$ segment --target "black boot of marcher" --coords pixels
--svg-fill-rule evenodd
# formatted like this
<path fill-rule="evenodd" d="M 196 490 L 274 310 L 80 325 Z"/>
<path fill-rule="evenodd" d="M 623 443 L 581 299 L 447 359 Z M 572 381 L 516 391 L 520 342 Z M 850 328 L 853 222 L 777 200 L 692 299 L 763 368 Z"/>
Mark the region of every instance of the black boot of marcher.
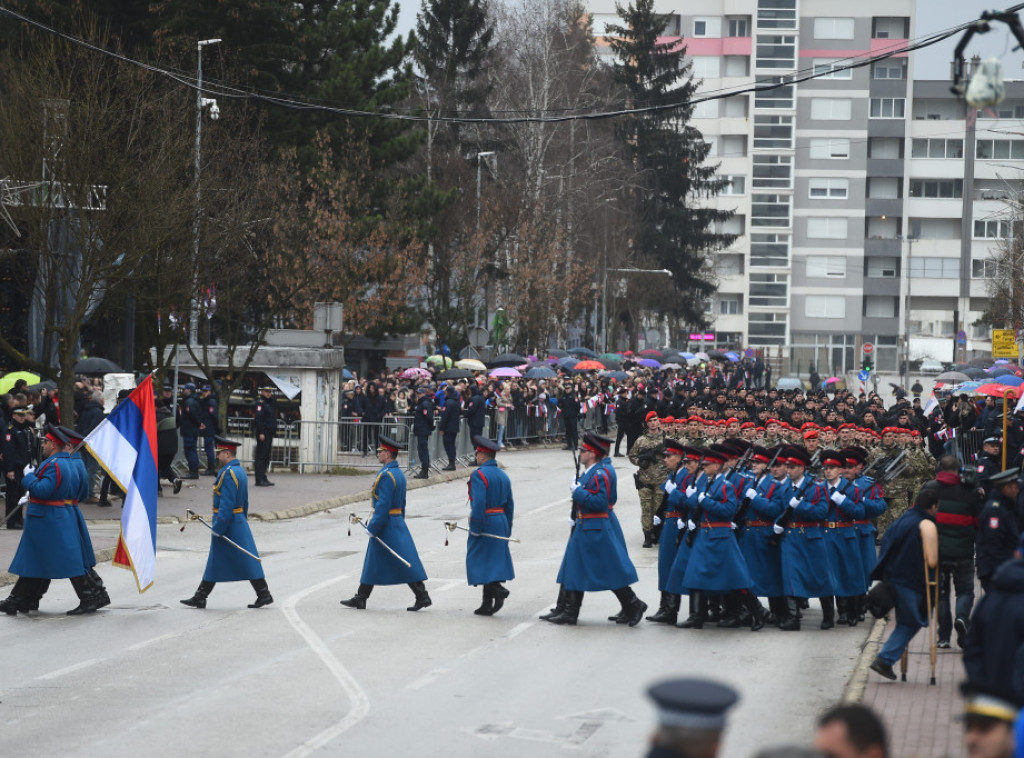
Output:
<path fill-rule="evenodd" d="M 179 601 L 184 605 L 195 608 L 202 609 L 206 607 L 206 601 L 216 583 L 203 580 L 200 584 L 192 598 Z"/>
<path fill-rule="evenodd" d="M 366 601 L 369 597 L 373 589 L 374 585 L 360 584 L 355 595 L 350 599 L 340 601 L 340 604 L 347 607 L 361 610 L 366 608 Z"/>

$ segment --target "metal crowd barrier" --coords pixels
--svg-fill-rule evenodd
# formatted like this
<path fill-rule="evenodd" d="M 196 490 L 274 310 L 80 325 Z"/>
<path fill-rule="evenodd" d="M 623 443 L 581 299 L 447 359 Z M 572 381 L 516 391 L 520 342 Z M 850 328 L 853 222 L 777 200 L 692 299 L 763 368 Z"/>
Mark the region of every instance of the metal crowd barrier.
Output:
<path fill-rule="evenodd" d="M 982 443 L 986 435 L 983 429 L 973 429 L 963 433 L 959 433 L 953 439 L 953 449 L 951 452 L 958 457 L 961 462 L 969 465 L 974 463 L 977 455 L 982 450 Z"/>

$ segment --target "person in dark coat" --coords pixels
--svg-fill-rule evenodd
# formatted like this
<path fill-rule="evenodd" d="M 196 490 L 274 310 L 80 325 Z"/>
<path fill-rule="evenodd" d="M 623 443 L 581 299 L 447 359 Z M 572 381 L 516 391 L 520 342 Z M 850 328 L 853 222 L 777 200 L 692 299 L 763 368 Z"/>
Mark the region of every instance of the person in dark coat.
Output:
<path fill-rule="evenodd" d="M 368 425 L 363 428 L 363 456 L 367 456 L 371 451 L 376 449 L 380 432 L 380 425 L 383 421 L 387 413 L 387 399 L 382 395 L 376 382 L 372 381 L 367 385 L 362 418 L 362 423 Z"/>
<path fill-rule="evenodd" d="M 485 400 L 478 385 L 473 383 L 470 389 L 470 398 L 465 413 L 469 433 L 471 438 L 482 435 L 486 420 L 486 405 Z"/>
<path fill-rule="evenodd" d="M 564 392 L 558 401 L 558 406 L 561 412 L 565 431 L 565 450 L 576 450 L 578 446 L 579 436 L 580 398 L 572 384 L 567 384 Z"/>
<path fill-rule="evenodd" d="M 260 388 L 260 396 L 256 403 L 254 419 L 254 431 L 256 439 L 256 446 L 254 458 L 254 466 L 255 486 L 275 486 L 267 477 L 267 472 L 269 468 L 273 442 L 277 429 L 277 414 L 273 396 L 273 387 L 268 385 Z"/>
<path fill-rule="evenodd" d="M 494 537 L 511 537 L 514 512 L 514 502 L 509 478 L 495 460 L 499 447 L 494 441 L 477 436 L 474 441 L 477 467 L 471 475 L 468 484 L 470 508 L 466 564 L 468 583 L 473 586 L 483 585 L 483 599 L 480 607 L 473 612 L 477 615 L 491 616 L 502 608 L 509 591 L 501 582 L 513 580 L 515 575 L 508 541 Z"/>
<path fill-rule="evenodd" d="M 5 489 L 7 528 L 13 530 L 20 530 L 23 526 L 23 513 L 12 515 L 15 511 L 20 511 L 19 502 L 24 493 L 22 479 L 25 468 L 36 460 L 38 453 L 38 447 L 31 418 L 32 409 L 27 407 L 13 409 L 11 421 L 6 425 L 0 449 L 5 480 Z"/>
<path fill-rule="evenodd" d="M 614 445 L 614 457 L 622 457 L 620 450 L 621 443 L 626 433 L 626 428 L 628 423 L 629 391 L 625 386 L 619 389 L 615 404 L 614 412 L 617 430 Z"/>
<path fill-rule="evenodd" d="M 249 581 L 258 596 L 249 608 L 258 608 L 271 604 L 273 599 L 267 584 L 261 562 L 257 560 L 258 552 L 247 521 L 248 507 L 248 478 L 236 456 L 236 452 L 241 443 L 216 435 L 214 442 L 219 469 L 213 489 L 213 513 L 210 551 L 203 579 L 192 597 L 180 601 L 183 605 L 201 609 L 206 607 L 207 599 L 217 582 Z M 229 539 L 253 555 L 248 555 L 220 537 Z"/>
<path fill-rule="evenodd" d="M 188 479 L 199 479 L 199 467 L 200 467 L 197 450 L 197 440 L 200 433 L 201 417 L 200 405 L 194 395 L 196 387 L 194 383 L 188 382 L 182 388 L 182 397 L 177 408 L 177 424 L 181 435 L 183 452 L 189 469 Z"/>
<path fill-rule="evenodd" d="M 417 456 L 421 470 L 413 477 L 417 479 L 427 479 L 429 475 L 430 458 L 429 449 L 429 440 L 434 428 L 434 404 L 429 387 L 422 386 L 417 389 L 417 401 L 413 413 L 413 432 L 417 442 Z"/>
<path fill-rule="evenodd" d="M 83 404 L 82 409 L 74 429 L 85 437 L 103 421 L 104 415 L 104 409 L 102 392 L 96 391 L 91 396 L 89 400 Z M 85 502 L 94 503 L 99 502 L 94 493 L 94 487 L 99 469 L 99 465 L 92 455 L 85 453 L 83 459 L 88 475 L 89 495 Z"/>
<path fill-rule="evenodd" d="M 177 477 L 172 465 L 178 449 L 178 434 L 174 417 L 169 398 L 165 400 L 169 391 L 173 393 L 173 388 L 169 385 L 165 385 L 163 389 L 165 397 L 160 399 L 156 404 L 155 416 L 156 420 L 157 436 L 158 476 L 166 479 L 172 484 L 174 494 L 178 494 L 182 486 L 182 480 Z"/>
<path fill-rule="evenodd" d="M 448 460 L 448 465 L 442 470 L 451 471 L 456 470 L 456 444 L 461 422 L 461 406 L 458 395 L 454 387 L 448 386 L 445 390 L 443 407 L 440 413 L 438 428 Z"/>
<path fill-rule="evenodd" d="M 976 547 L 977 557 L 977 575 L 984 591 L 988 592 L 988 587 L 994 574 L 1001 564 L 1012 558 L 1020 537 L 1020 526 L 1017 501 L 1020 490 L 1017 472 L 1011 469 L 989 478 L 993 488 L 992 495 L 986 503 L 978 518 L 978 530 Z"/>
<path fill-rule="evenodd" d="M 373 515 L 365 526 L 370 536 L 359 586 L 355 595 L 350 599 L 340 601 L 343 606 L 361 610 L 365 609 L 367 600 L 376 585 L 388 585 L 407 584 L 414 593 L 415 601 L 407 610 L 416 611 L 431 606 L 432 602 L 424 584 L 427 576 L 406 523 L 406 478 L 397 462 L 400 445 L 394 440 L 381 434 L 377 457 L 382 466 L 371 489 Z M 399 560 L 391 551 L 402 557 L 409 565 Z"/>
<path fill-rule="evenodd" d="M 215 436 L 220 434 L 218 410 L 218 401 L 216 396 L 213 392 L 212 386 L 207 384 L 201 387 L 199 403 L 200 409 L 200 424 L 199 429 L 204 441 L 204 448 L 207 466 L 202 475 L 216 476 L 217 472 L 215 456 Z"/>
<path fill-rule="evenodd" d="M 707 679 L 669 679 L 656 684 L 648 690 L 648 694 L 655 703 L 659 712 L 659 728 L 650 738 L 651 746 L 644 758 L 714 758 L 718 756 L 726 721 L 726 713 L 739 699 L 738 693 L 729 686 Z"/>

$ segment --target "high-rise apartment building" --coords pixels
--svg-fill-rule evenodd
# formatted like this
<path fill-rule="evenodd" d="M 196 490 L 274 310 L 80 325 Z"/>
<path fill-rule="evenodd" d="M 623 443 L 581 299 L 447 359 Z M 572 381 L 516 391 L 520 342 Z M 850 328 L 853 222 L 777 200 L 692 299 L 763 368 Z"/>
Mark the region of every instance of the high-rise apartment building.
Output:
<path fill-rule="evenodd" d="M 857 369 L 865 342 L 873 344 L 874 364 L 881 370 L 896 371 L 903 357 L 904 336 L 909 326 L 911 359 L 929 357 L 951 361 L 958 334 L 960 355 L 989 351 L 989 328 L 974 325 L 988 306 L 987 280 L 999 275 L 991 256 L 1013 229 L 1003 197 L 1018 190 L 1024 161 L 1024 140 L 1014 134 L 1024 113 L 1024 84 L 1008 83 L 1008 100 L 975 120 L 966 121 L 964 105 L 949 92 L 948 70 L 925 72 L 916 82 L 913 54 L 899 53 L 859 68 L 842 70 L 844 65 L 903 48 L 914 35 L 915 0 L 864 0 L 855 4 L 833 0 L 705 0 L 699 4 L 664 1 L 656 8 L 667 15 L 666 36 L 683 39 L 700 97 L 776 81 L 783 86 L 702 102 L 695 107 L 694 124 L 712 146 L 710 160 L 720 163 L 719 173 L 732 178 L 728 191 L 712 202 L 736 212 L 722 230 L 740 235 L 729 249 L 718 254 L 719 291 L 706 305 L 716 339 L 704 345 L 726 349 L 761 348 L 782 359 L 785 370 L 805 372 L 813 362 L 822 374 Z M 610 0 L 590 0 L 594 31 L 600 40 L 608 26 L 621 23 Z M 819 78 L 790 84 L 787 78 L 812 71 L 827 72 Z"/>

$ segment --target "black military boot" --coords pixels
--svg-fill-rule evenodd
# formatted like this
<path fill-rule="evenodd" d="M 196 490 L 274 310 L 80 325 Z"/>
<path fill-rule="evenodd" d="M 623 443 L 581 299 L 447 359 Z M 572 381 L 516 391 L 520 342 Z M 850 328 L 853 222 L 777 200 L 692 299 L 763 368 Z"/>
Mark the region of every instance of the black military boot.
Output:
<path fill-rule="evenodd" d="M 481 606 L 474 611 L 474 615 L 489 616 L 493 614 L 493 604 L 494 600 L 492 594 L 490 584 L 484 584 L 482 591 L 482 601 Z"/>
<path fill-rule="evenodd" d="M 778 628 L 783 631 L 800 631 L 800 619 L 797 599 L 795 597 L 785 596 L 785 615 L 779 623 Z"/>
<path fill-rule="evenodd" d="M 827 630 L 835 627 L 835 596 L 827 596 L 819 599 L 822 607 L 823 617 L 820 626 L 821 630 Z"/>
<path fill-rule="evenodd" d="M 503 606 L 506 598 L 510 595 L 510 591 L 499 582 L 493 582 L 490 584 L 491 588 L 491 594 L 493 603 L 493 607 L 490 615 L 497 613 Z"/>
<path fill-rule="evenodd" d="M 341 600 L 340 604 L 347 607 L 361 610 L 366 608 L 366 601 L 369 597 L 374 587 L 375 586 L 361 583 L 358 588 L 356 594 L 348 600 Z"/>
<path fill-rule="evenodd" d="M 32 591 L 35 584 L 38 580 L 20 577 L 16 582 L 9 596 L 0 602 L 0 611 L 11 616 L 15 616 L 19 612 L 26 613 L 30 610 L 31 602 L 33 596 Z"/>
<path fill-rule="evenodd" d="M 716 625 L 721 628 L 737 628 L 741 626 L 740 613 L 740 603 L 739 598 L 735 592 L 729 592 L 725 597 L 725 611 Z"/>
<path fill-rule="evenodd" d="M 412 478 L 417 479 L 428 479 L 429 475 L 428 471 L 425 467 L 417 474 Z"/>
<path fill-rule="evenodd" d="M 857 625 L 859 620 L 858 615 L 858 596 L 849 596 L 845 598 L 847 615 L 847 625 L 852 627 Z"/>
<path fill-rule="evenodd" d="M 97 608 L 102 608 L 110 605 L 111 600 L 105 588 L 103 581 L 94 568 L 90 568 L 86 575 L 91 590 L 95 596 Z"/>
<path fill-rule="evenodd" d="M 643 619 L 643 614 L 647 609 L 648 605 L 638 598 L 633 590 L 628 586 L 613 591 L 620 603 L 622 607 L 621 615 L 624 616 L 624 623 L 626 623 L 631 627 L 635 626 Z"/>
<path fill-rule="evenodd" d="M 755 632 L 760 630 L 767 624 L 767 613 L 756 596 L 751 592 L 747 590 L 742 590 L 739 598 L 744 608 L 751 618 L 751 631 Z"/>
<path fill-rule="evenodd" d="M 768 597 L 768 602 L 769 612 L 766 618 L 766 624 L 777 626 L 785 616 L 785 600 L 782 596 Z"/>
<path fill-rule="evenodd" d="M 555 607 L 550 609 L 548 613 L 539 617 L 540 620 L 549 620 L 555 616 L 559 615 L 564 612 L 565 608 L 567 594 L 563 587 L 560 585 Z"/>
<path fill-rule="evenodd" d="M 649 548 L 653 547 L 654 543 L 654 535 L 653 530 L 644 530 L 644 542 L 642 546 L 644 548 Z"/>
<path fill-rule="evenodd" d="M 707 598 L 707 621 L 711 623 L 717 623 L 721 618 L 721 601 L 722 599 L 720 595 L 713 595 L 708 597 Z"/>
<path fill-rule="evenodd" d="M 548 622 L 558 625 L 576 625 L 579 613 L 584 595 L 584 591 L 566 591 L 565 606 L 564 610 L 557 615 L 546 619 Z"/>
<path fill-rule="evenodd" d="M 658 610 L 653 614 L 646 617 L 647 620 L 657 623 L 670 623 L 674 624 L 677 618 L 679 603 L 679 597 L 666 592 L 661 592 L 660 602 Z"/>
<path fill-rule="evenodd" d="M 97 599 L 90 586 L 87 575 L 76 577 L 72 577 L 70 581 L 79 599 L 79 605 L 75 608 L 68 611 L 66 615 L 81 615 L 93 613 L 98 609 L 97 603 Z"/>
<path fill-rule="evenodd" d="M 676 624 L 677 628 L 690 629 L 702 629 L 704 623 L 707 619 L 707 598 L 702 591 L 691 590 L 689 597 L 689 617 L 683 621 Z"/>
<path fill-rule="evenodd" d="M 251 585 L 258 595 L 254 603 L 248 605 L 249 608 L 257 609 L 273 603 L 273 598 L 270 592 L 265 578 L 250 580 Z"/>
<path fill-rule="evenodd" d="M 38 611 L 41 599 L 49 589 L 51 580 L 47 578 L 35 578 L 37 579 L 25 580 L 29 583 L 27 594 L 28 611 Z"/>
<path fill-rule="evenodd" d="M 199 609 L 205 609 L 207 599 L 216 583 L 203 580 L 191 598 L 179 601 L 184 605 Z"/>
<path fill-rule="evenodd" d="M 432 605 L 431 599 L 422 581 L 418 581 L 408 585 L 415 595 L 415 601 L 413 606 L 407 607 L 407 611 L 414 612 Z"/>
<path fill-rule="evenodd" d="M 847 598 L 842 596 L 835 596 L 835 608 L 837 613 L 836 618 L 836 623 L 840 625 L 848 625 L 848 607 Z"/>

